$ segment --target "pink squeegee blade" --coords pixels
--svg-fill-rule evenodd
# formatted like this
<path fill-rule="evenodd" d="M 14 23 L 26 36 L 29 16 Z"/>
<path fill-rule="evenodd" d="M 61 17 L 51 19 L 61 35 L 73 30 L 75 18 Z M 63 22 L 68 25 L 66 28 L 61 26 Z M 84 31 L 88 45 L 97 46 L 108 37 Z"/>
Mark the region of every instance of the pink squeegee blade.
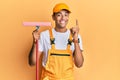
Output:
<path fill-rule="evenodd" d="M 23 25 L 26 26 L 51 26 L 51 22 L 23 22 Z"/>

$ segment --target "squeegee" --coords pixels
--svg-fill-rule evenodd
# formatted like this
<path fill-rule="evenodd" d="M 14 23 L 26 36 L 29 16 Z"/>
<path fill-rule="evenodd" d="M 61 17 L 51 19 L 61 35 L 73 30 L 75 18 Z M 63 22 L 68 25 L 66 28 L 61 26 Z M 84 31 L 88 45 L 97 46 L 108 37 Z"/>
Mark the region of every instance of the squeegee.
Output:
<path fill-rule="evenodd" d="M 51 27 L 51 22 L 23 22 L 23 25 L 26 26 L 35 26 L 37 31 L 38 29 L 39 31 L 39 27 L 44 26 L 44 27 L 47 26 Z M 38 39 L 36 42 L 36 80 L 40 80 L 39 77 L 39 62 L 38 49 Z"/>

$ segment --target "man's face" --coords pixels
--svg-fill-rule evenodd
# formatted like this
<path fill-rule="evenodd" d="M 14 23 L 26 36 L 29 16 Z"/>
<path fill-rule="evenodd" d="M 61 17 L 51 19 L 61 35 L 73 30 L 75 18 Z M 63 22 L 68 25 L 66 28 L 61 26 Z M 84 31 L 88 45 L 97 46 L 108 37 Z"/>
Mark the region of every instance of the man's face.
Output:
<path fill-rule="evenodd" d="M 53 17 L 54 21 L 55 19 L 56 27 L 58 27 L 62 28 L 66 27 L 66 26 L 68 22 L 69 16 L 69 12 L 65 10 L 61 10 L 60 12 L 56 13 L 55 14 Z"/>

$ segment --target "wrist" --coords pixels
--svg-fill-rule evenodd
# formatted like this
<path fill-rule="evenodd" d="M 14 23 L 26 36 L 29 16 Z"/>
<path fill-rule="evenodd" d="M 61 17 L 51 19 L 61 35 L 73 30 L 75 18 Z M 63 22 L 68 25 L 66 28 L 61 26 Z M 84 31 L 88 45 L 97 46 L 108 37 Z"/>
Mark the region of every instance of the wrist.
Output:
<path fill-rule="evenodd" d="M 37 40 L 33 39 L 33 44 L 36 44 L 37 42 Z"/>
<path fill-rule="evenodd" d="M 72 42 L 76 43 L 80 43 L 80 42 L 79 38 L 76 38 L 72 40 L 74 41 Z"/>

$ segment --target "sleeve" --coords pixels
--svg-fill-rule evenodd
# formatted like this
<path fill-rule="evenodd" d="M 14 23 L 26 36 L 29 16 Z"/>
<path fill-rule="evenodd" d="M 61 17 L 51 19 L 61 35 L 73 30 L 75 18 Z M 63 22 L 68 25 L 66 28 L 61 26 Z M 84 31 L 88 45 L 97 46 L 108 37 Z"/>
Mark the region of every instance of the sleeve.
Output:
<path fill-rule="evenodd" d="M 82 39 L 80 35 L 78 36 L 80 43 L 79 41 L 80 49 L 83 51 Z"/>
<path fill-rule="evenodd" d="M 42 31 L 40 34 L 40 37 L 38 41 L 38 51 L 43 52 L 44 48 L 44 37 Z"/>

